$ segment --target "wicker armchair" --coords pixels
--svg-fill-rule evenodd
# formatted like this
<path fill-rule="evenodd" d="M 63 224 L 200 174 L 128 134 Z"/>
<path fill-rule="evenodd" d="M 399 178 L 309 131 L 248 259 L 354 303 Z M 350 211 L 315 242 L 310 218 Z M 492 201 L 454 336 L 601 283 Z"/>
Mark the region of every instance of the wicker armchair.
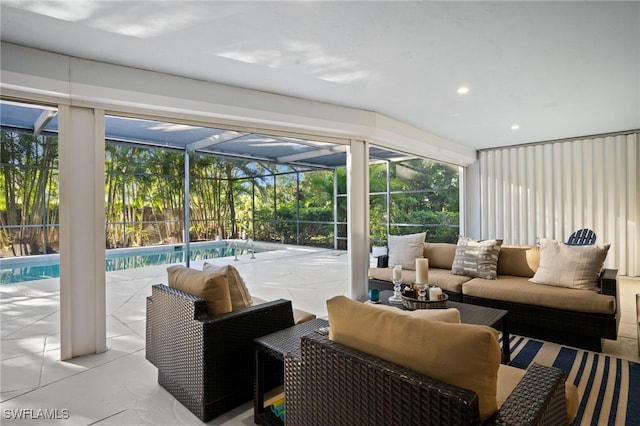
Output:
<path fill-rule="evenodd" d="M 290 353 L 285 360 L 286 425 L 380 425 L 384 424 L 411 425 L 435 424 L 444 425 L 475 425 L 480 423 L 478 398 L 475 393 L 450 385 L 331 341 L 326 337 L 314 333 L 302 338 L 300 353 Z M 567 417 L 564 384 L 565 379 L 563 370 L 537 365 L 533 365 L 499 410 L 486 424 L 506 425 L 567 424 Z"/>
<path fill-rule="evenodd" d="M 294 325 L 291 301 L 281 300 L 269 302 L 214 317 L 207 317 L 206 302 L 202 299 L 159 283 L 152 287 L 152 295 L 147 298 L 146 329 L 146 358 L 158 368 L 158 383 L 201 420 L 205 422 L 253 398 L 253 355 L 253 339 Z"/>

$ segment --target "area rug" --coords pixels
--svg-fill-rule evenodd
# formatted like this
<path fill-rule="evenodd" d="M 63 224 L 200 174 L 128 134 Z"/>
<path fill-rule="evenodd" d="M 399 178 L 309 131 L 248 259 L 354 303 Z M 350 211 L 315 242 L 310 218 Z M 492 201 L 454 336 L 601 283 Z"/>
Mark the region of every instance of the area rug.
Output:
<path fill-rule="evenodd" d="M 510 342 L 512 366 L 525 369 L 533 362 L 562 369 L 567 373 L 567 381 L 577 385 L 580 401 L 576 425 L 640 425 L 640 364 L 600 353 L 571 348 L 552 343 L 535 340 L 519 336 L 511 336 Z"/>

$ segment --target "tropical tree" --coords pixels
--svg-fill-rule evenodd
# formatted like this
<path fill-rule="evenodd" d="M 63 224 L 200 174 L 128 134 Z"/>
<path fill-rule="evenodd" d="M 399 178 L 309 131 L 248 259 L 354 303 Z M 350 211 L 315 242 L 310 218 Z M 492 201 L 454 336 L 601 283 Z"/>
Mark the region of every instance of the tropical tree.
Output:
<path fill-rule="evenodd" d="M 58 142 L 56 137 L 48 136 L 39 136 L 17 131 L 1 131 L 0 136 L 0 162 L 2 169 L 0 176 L 0 189 L 2 196 L 0 203 L 0 226 L 1 224 L 0 242 L 5 250 L 10 250 L 14 256 L 19 255 L 40 254 L 53 251 L 50 242 L 56 241 L 57 228 L 48 226 L 53 218 L 57 223 L 58 213 L 58 184 L 56 171 L 58 152 Z"/>

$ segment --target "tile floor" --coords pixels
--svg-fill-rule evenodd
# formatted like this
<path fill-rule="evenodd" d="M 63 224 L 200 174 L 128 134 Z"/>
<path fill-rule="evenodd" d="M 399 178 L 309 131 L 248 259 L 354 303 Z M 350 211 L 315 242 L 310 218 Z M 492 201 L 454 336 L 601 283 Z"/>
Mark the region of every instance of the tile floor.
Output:
<path fill-rule="evenodd" d="M 198 425 L 202 423 L 157 384 L 157 370 L 144 358 L 145 300 L 152 284 L 166 282 L 165 265 L 107 273 L 107 332 L 109 350 L 103 354 L 83 356 L 65 362 L 59 361 L 59 304 L 58 279 L 0 285 L 1 389 L 0 423 L 8 425 L 31 424 L 92 425 Z M 209 261 L 218 264 L 231 263 L 239 269 L 253 295 L 265 300 L 284 298 L 292 300 L 295 306 L 326 317 L 325 299 L 335 295 L 347 294 L 349 272 L 348 255 L 340 251 L 303 248 L 290 248 L 276 252 L 257 253 L 254 260 L 242 255 L 237 263 L 230 259 L 216 259 Z M 606 342 L 604 349 L 606 353 L 640 362 L 638 354 L 635 294 L 640 293 L 640 278 L 620 279 L 621 298 L 623 302 L 619 340 Z M 252 403 L 248 402 L 234 410 L 209 422 L 213 425 L 253 425 Z M 21 409 L 24 414 L 38 415 L 38 409 L 57 410 L 58 420 L 47 421 L 10 419 Z M 201 261 L 192 263 L 192 267 L 201 267 Z"/>

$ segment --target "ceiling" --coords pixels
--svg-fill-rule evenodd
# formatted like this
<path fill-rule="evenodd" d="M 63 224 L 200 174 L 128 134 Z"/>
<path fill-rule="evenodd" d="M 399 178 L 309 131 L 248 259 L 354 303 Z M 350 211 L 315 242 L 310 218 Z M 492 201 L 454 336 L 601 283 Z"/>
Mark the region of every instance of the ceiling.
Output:
<path fill-rule="evenodd" d="M 299 171 L 311 168 L 335 169 L 346 165 L 346 146 L 313 140 L 226 130 L 209 127 L 203 127 L 108 115 L 105 119 L 105 140 L 109 143 L 140 145 L 159 148 L 183 150 L 233 159 L 241 159 L 246 162 L 270 163 L 272 171 L 280 167 L 283 172 L 287 166 Z M 24 104 L 8 101 L 0 101 L 0 130 L 14 130 L 46 135 L 57 135 L 59 131 L 57 109 L 38 105 Z M 401 161 L 414 158 L 406 154 L 371 145 L 369 151 L 369 161 Z"/>
<path fill-rule="evenodd" d="M 2 0 L 0 37 L 4 41 L 90 59 L 377 112 L 465 146 L 478 149 L 636 129 L 640 128 L 640 2 L 522 2 L 282 1 L 20 1 Z M 456 93 L 459 87 L 468 86 L 468 94 Z"/>

